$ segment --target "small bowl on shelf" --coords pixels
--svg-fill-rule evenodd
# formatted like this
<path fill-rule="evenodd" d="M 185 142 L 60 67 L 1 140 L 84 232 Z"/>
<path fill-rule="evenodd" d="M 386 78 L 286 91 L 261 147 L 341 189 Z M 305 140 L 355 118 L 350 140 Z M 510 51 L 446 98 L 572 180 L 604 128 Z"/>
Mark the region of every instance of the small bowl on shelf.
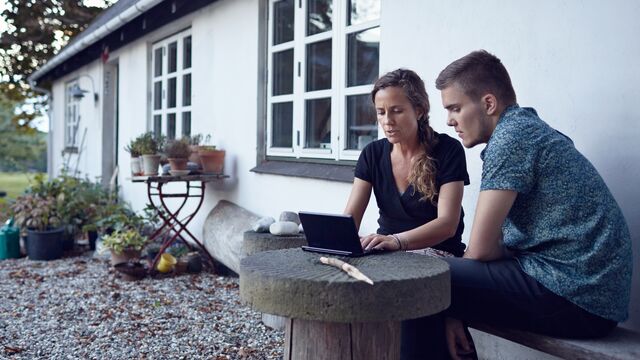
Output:
<path fill-rule="evenodd" d="M 189 170 L 169 170 L 169 173 L 173 176 L 182 176 L 190 174 L 191 171 Z"/>

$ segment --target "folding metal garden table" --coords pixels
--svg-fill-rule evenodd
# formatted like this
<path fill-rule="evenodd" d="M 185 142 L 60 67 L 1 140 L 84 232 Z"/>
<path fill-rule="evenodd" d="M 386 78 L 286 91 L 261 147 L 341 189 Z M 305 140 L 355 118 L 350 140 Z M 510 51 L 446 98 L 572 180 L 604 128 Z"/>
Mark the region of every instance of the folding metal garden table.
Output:
<path fill-rule="evenodd" d="M 213 263 L 213 258 L 201 241 L 188 230 L 187 226 L 200 209 L 204 200 L 205 183 L 224 179 L 229 175 L 217 174 L 198 174 L 178 176 L 167 175 L 159 176 L 140 176 L 132 177 L 132 182 L 147 183 L 147 193 L 150 205 L 157 211 L 163 223 L 150 237 L 151 241 L 168 234 L 163 241 L 159 252 L 152 262 L 150 271 L 154 271 L 162 253 L 179 238 L 188 248 L 193 249 L 193 244 L 203 251 Z M 185 189 L 175 192 L 167 191 L 165 184 L 185 182 Z M 168 205 L 166 199 L 179 199 L 176 204 Z M 196 207 L 184 207 L 191 199 Z M 186 240 L 190 239 L 192 244 Z"/>

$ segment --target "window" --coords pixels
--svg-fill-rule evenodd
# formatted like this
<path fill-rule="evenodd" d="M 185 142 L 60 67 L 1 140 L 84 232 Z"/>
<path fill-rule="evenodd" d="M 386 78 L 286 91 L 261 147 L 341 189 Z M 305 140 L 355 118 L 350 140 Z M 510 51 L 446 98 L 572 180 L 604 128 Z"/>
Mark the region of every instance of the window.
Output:
<path fill-rule="evenodd" d="M 73 96 L 72 89 L 76 88 L 77 89 L 79 85 L 77 79 L 65 84 L 65 121 L 64 142 L 66 150 L 77 150 L 78 142 L 78 129 L 80 120 L 79 107 L 79 99 Z"/>
<path fill-rule="evenodd" d="M 269 0 L 269 11 L 267 111 L 267 155 L 272 156 L 342 160 L 356 160 L 360 151 L 364 146 L 378 137 L 376 114 L 369 96 L 373 83 L 379 74 L 380 14 L 380 0 Z"/>
<path fill-rule="evenodd" d="M 152 49 L 151 111 L 152 117 L 152 126 L 154 133 L 158 136 L 162 134 L 171 139 L 191 134 L 192 75 L 192 40 L 190 30 L 186 30 L 153 44 Z"/>

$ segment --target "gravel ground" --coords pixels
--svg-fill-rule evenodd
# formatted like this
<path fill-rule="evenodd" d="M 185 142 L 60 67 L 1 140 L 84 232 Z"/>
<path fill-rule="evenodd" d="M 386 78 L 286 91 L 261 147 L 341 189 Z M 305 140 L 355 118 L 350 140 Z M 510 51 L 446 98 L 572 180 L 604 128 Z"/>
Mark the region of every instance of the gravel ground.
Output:
<path fill-rule="evenodd" d="M 125 281 L 103 260 L 84 255 L 46 262 L 40 262 L 23 259 L 0 261 L 0 358 L 17 359 L 220 359 L 281 359 L 283 350 L 283 333 L 266 327 L 260 321 L 260 314 L 241 304 L 239 296 L 239 279 L 206 273 L 159 278 L 148 278 L 134 282 Z"/>

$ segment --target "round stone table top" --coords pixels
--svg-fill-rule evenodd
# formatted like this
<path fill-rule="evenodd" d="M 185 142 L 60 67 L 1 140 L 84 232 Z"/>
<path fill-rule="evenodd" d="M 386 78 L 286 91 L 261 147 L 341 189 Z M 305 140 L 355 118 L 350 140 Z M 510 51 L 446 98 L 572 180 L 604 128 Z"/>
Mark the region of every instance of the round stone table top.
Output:
<path fill-rule="evenodd" d="M 240 294 L 242 299 L 254 309 L 263 312 L 293 318 L 333 322 L 352 322 L 397 321 L 425 316 L 440 312 L 448 307 L 450 302 L 450 278 L 448 264 L 440 259 L 428 256 L 404 252 L 390 252 L 355 258 L 338 257 L 357 268 L 374 282 L 374 286 L 354 279 L 338 268 L 323 264 L 318 260 L 322 256 L 332 256 L 308 252 L 296 248 L 257 253 L 242 260 L 240 267 Z"/>
<path fill-rule="evenodd" d="M 259 252 L 291 248 L 299 248 L 300 246 L 307 245 L 307 241 L 305 236 L 303 233 L 288 235 L 273 235 L 270 233 L 259 233 L 251 230 L 245 232 L 243 236 L 242 249 L 244 255 L 249 256 Z"/>

